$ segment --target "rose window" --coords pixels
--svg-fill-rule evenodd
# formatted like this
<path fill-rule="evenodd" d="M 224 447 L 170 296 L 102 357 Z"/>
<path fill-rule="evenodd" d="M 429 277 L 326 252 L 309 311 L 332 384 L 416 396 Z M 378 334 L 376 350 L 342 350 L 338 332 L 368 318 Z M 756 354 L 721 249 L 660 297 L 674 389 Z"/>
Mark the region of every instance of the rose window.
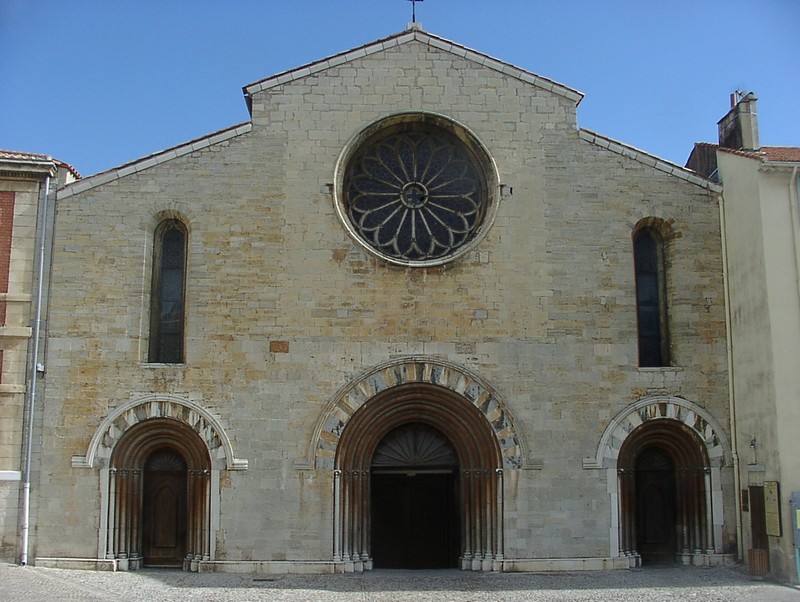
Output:
<path fill-rule="evenodd" d="M 345 169 L 343 185 L 343 209 L 354 233 L 371 248 L 389 260 L 401 263 L 435 263 L 453 255 L 476 236 L 486 214 L 487 186 L 480 163 L 471 148 L 459 137 L 446 129 L 410 122 L 397 127 L 384 129 L 366 140 L 351 157 Z"/>

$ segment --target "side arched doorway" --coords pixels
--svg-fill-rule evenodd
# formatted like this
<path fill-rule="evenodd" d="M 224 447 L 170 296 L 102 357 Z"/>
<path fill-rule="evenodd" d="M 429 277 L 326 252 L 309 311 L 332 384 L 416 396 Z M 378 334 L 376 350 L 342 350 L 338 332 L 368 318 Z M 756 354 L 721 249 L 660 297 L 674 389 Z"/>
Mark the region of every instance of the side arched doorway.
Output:
<path fill-rule="evenodd" d="M 502 467 L 500 449 L 491 426 L 479 409 L 453 391 L 440 386 L 416 383 L 391 387 L 375 395 L 353 414 L 342 433 L 336 453 L 335 486 L 334 558 L 346 564 L 345 570 L 369 569 L 375 567 L 416 568 L 441 568 L 455 566 L 465 569 L 493 570 L 495 561 L 503 560 L 502 511 Z"/>
<path fill-rule="evenodd" d="M 141 566 L 189 569 L 193 560 L 208 558 L 210 459 L 205 444 L 196 432 L 184 423 L 168 418 L 155 418 L 141 422 L 126 432 L 112 453 L 109 474 L 108 549 L 124 568 L 135 569 Z"/>
<path fill-rule="evenodd" d="M 668 563 L 692 563 L 692 556 L 708 552 L 712 540 L 710 520 L 710 469 L 705 447 L 692 429 L 674 420 L 655 420 L 638 426 L 621 447 L 617 468 L 619 477 L 621 546 L 624 554 L 639 557 L 644 564 Z"/>

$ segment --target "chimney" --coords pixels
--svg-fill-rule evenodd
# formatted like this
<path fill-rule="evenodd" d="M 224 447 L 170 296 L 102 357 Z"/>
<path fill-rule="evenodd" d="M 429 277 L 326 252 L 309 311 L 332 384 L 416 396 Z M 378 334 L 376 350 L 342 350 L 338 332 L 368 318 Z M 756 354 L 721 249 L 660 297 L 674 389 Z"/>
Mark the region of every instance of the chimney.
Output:
<path fill-rule="evenodd" d="M 719 142 L 720 146 L 731 149 L 752 151 L 759 150 L 760 146 L 759 142 L 756 105 L 757 97 L 751 92 L 744 94 L 738 91 L 731 95 L 731 110 L 718 122 Z"/>

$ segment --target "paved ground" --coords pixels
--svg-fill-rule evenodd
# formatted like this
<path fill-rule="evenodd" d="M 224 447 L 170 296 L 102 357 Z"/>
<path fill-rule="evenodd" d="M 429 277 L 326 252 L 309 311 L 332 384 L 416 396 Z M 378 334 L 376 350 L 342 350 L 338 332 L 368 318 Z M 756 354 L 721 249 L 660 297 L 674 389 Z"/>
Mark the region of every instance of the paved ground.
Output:
<path fill-rule="evenodd" d="M 176 601 L 231 602 L 235 601 L 320 602 L 365 601 L 396 602 L 426 600 L 446 602 L 530 601 L 633 602 L 645 601 L 674 602 L 686 600 L 694 602 L 800 602 L 800 588 L 763 581 L 753 581 L 738 568 L 655 568 L 620 571 L 544 574 L 504 574 L 451 571 L 400 571 L 378 570 L 362 574 L 311 576 L 261 576 L 149 570 L 116 573 L 50 569 L 0 564 L 0 600 L 20 602 L 47 601 L 97 601 L 110 600 L 160 602 Z"/>

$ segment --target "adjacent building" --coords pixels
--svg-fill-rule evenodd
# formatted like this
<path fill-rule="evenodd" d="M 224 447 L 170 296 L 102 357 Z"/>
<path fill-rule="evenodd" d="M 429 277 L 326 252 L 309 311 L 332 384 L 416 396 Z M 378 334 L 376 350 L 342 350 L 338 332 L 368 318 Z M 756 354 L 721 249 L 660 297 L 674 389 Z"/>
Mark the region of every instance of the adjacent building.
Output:
<path fill-rule="evenodd" d="M 26 472 L 27 426 L 30 421 L 30 410 L 35 391 L 34 350 L 43 340 L 37 319 L 41 315 L 39 302 L 46 293 L 46 272 L 41 268 L 49 262 L 49 251 L 44 242 L 52 238 L 53 205 L 48 206 L 48 197 L 60 186 L 75 180 L 79 176 L 71 167 L 48 156 L 28 153 L 0 150 L 0 558 L 11 559 L 18 557 L 18 537 L 25 513 L 20 511 L 23 505 L 23 489 L 29 489 L 31 472 Z"/>
<path fill-rule="evenodd" d="M 770 574 L 794 582 L 798 581 L 795 533 L 798 505 L 792 506 L 792 496 L 800 503 L 800 372 L 797 367 L 800 353 L 800 219 L 798 215 L 798 169 L 800 165 L 800 147 L 760 146 L 755 94 L 733 96 L 730 110 L 719 123 L 719 144 L 697 144 L 688 165 L 724 184 L 724 224 L 731 326 L 732 389 L 735 397 L 735 436 L 738 452 L 743 555 L 753 572 Z"/>
<path fill-rule="evenodd" d="M 46 408 L 36 424 L 40 456 L 30 551 L 38 565 L 133 569 L 143 566 L 181 566 L 192 570 L 341 572 L 383 567 L 513 570 L 626 568 L 651 561 L 714 565 L 736 556 L 736 475 L 733 463 L 719 185 L 695 173 L 577 125 L 578 91 L 421 30 L 416 25 L 396 35 L 245 86 L 249 121 L 65 186 L 59 190 L 46 351 Z"/>

